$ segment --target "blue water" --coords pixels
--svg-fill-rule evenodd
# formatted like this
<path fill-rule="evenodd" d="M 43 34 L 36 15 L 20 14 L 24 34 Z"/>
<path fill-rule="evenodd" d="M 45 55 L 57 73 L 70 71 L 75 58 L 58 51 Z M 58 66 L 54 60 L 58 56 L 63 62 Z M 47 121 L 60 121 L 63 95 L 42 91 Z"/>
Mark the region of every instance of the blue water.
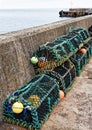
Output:
<path fill-rule="evenodd" d="M 46 24 L 58 21 L 61 21 L 69 18 L 63 18 L 59 17 L 59 13 L 60 9 L 30 9 L 28 10 L 0 10 L 0 34 L 2 34 L 15 31 L 24 29 L 32 27 Z"/>

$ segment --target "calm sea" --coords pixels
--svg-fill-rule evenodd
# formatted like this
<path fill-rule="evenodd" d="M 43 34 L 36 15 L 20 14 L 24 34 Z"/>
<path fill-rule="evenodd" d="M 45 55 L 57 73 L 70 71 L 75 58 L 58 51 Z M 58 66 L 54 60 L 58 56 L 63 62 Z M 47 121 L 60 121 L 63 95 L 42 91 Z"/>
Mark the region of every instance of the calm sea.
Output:
<path fill-rule="evenodd" d="M 19 30 L 32 27 L 46 24 L 58 21 L 61 21 L 69 18 L 63 18 L 59 17 L 59 13 L 60 9 L 30 9 L 28 10 L 0 10 L 0 34 L 4 34 L 5 33 Z"/>

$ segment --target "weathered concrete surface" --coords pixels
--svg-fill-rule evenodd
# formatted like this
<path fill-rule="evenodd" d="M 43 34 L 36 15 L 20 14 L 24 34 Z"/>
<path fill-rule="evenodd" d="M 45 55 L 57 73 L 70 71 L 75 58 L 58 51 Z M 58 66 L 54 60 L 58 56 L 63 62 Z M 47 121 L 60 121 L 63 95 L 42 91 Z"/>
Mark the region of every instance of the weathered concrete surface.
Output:
<path fill-rule="evenodd" d="M 37 49 L 39 45 L 43 44 L 49 41 L 49 42 L 53 40 L 57 37 L 67 33 L 69 31 L 69 27 L 72 26 L 73 26 L 76 28 L 81 28 L 79 27 L 85 28 L 87 29 L 92 23 L 92 15 L 88 16 L 72 19 L 67 21 L 59 22 L 54 23 L 38 27 L 31 28 L 16 32 L 10 33 L 4 35 L 0 35 L 0 120 L 2 119 L 1 116 L 1 105 L 3 100 L 12 92 L 16 89 L 23 85 L 27 82 L 32 78 L 34 74 L 34 70 L 31 64 L 30 63 L 30 57 L 33 52 Z"/>

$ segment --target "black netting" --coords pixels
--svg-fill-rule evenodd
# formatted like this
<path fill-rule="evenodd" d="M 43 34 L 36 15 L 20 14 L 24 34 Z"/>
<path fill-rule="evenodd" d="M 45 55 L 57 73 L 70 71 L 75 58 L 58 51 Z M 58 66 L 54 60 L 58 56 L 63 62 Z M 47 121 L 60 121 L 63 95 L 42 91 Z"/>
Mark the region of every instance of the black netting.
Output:
<path fill-rule="evenodd" d="M 82 40 L 86 40 L 89 36 L 88 32 L 84 29 L 80 29 L 82 28 L 74 30 L 73 31 L 73 32 L 79 35 L 82 39 Z"/>
<path fill-rule="evenodd" d="M 35 76 L 27 85 L 27 87 L 25 84 L 26 90 L 24 87 L 17 90 L 12 94 L 8 97 L 7 98 L 3 104 L 3 107 L 6 109 L 3 109 L 3 115 L 7 117 L 9 119 L 6 121 L 10 122 L 9 121 L 13 123 L 22 125 L 23 126 L 35 128 L 40 128 L 43 122 L 47 119 L 47 115 L 49 115 L 52 109 L 59 101 L 59 87 L 55 79 L 51 77 L 50 76 L 45 74 Z M 22 103 L 24 108 L 19 108 L 19 106 L 15 106 L 15 107 L 16 108 L 12 109 L 14 103 Z M 19 111 L 21 110 L 19 109 L 23 109 L 20 113 Z M 16 94 L 14 93 L 18 93 L 18 95 Z M 16 111 L 13 110 L 15 109 Z M 19 112 L 19 113 L 15 113 L 18 112 Z"/>
<path fill-rule="evenodd" d="M 86 44 L 82 47 L 86 49 L 86 53 L 84 55 L 80 50 L 70 58 L 71 60 L 74 64 L 76 68 L 76 72 L 79 77 L 80 73 L 85 65 L 89 59 L 91 55 L 92 50 L 91 52 L 91 46 L 88 44 Z"/>

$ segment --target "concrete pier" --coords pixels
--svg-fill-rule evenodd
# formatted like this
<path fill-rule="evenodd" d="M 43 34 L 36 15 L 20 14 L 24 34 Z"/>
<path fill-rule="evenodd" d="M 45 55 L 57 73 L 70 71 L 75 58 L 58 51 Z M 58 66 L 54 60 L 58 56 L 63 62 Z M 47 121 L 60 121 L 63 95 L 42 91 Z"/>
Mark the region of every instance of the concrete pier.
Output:
<path fill-rule="evenodd" d="M 65 21 L 61 22 L 60 21 L 42 26 L 32 28 L 19 31 L 5 34 L 4 35 L 0 35 L 0 121 L 2 120 L 1 107 L 3 100 L 11 93 L 16 89 L 22 86 L 27 82 L 35 75 L 34 70 L 30 62 L 30 57 L 33 52 L 39 47 L 39 45 L 43 44 L 47 42 L 53 41 L 56 37 L 60 36 L 69 32 L 71 26 L 73 26 L 75 28 L 85 28 L 87 29 L 91 24 L 92 26 L 92 17 L 91 15 L 89 16 L 81 17 Z M 10 129 L 9 127 L 9 130 L 13 130 L 15 129 Z M 4 130 L 5 129 L 1 129 L 0 127 L 0 130 Z M 16 129 L 19 130 L 21 129 Z"/>

